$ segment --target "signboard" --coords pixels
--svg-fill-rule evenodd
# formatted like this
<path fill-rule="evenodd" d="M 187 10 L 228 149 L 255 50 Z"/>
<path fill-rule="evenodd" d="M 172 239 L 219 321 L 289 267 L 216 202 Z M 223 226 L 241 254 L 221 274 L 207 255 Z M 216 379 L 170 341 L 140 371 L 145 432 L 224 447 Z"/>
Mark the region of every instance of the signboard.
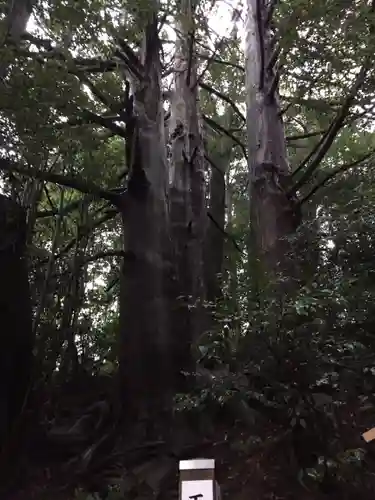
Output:
<path fill-rule="evenodd" d="M 375 428 L 373 428 L 369 430 L 362 434 L 362 436 L 366 442 L 369 442 L 374 440 L 375 438 Z"/>
<path fill-rule="evenodd" d="M 193 460 L 188 460 L 180 461 L 179 467 L 180 471 L 180 500 L 220 500 L 220 490 L 215 478 L 214 470 L 215 466 L 215 461 L 212 459 L 195 459 Z"/>
<path fill-rule="evenodd" d="M 193 480 L 189 481 L 182 481 L 181 486 L 181 500 L 214 500 L 213 491 L 213 484 L 211 480 L 198 480 L 196 481 Z"/>

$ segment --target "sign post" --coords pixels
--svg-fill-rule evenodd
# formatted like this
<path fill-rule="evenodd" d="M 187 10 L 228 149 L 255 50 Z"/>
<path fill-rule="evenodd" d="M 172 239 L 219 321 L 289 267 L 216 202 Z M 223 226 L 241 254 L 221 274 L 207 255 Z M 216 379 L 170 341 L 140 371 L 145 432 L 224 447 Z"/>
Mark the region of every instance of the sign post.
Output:
<path fill-rule="evenodd" d="M 214 459 L 195 459 L 193 460 L 184 460 L 179 462 L 180 478 L 180 483 L 179 487 L 180 493 L 180 500 L 220 500 L 220 488 L 215 478 L 215 463 Z"/>

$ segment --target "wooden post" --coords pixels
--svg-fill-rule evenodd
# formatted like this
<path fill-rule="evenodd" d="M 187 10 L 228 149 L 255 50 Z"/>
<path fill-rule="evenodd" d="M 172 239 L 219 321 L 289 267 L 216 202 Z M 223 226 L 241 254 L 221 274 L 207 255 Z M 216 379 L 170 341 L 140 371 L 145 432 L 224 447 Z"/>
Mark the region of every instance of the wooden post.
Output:
<path fill-rule="evenodd" d="M 195 459 L 193 460 L 184 460 L 179 462 L 180 478 L 180 483 L 179 487 L 180 495 L 180 500 L 220 500 L 220 488 L 215 478 L 215 463 L 214 459 Z"/>

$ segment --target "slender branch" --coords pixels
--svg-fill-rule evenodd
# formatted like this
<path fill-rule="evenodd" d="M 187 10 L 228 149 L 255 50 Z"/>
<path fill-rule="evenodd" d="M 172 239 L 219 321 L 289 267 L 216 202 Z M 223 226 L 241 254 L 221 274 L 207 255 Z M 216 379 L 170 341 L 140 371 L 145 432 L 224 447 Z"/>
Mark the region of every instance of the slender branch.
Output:
<path fill-rule="evenodd" d="M 219 231 L 230 241 L 231 241 L 234 246 L 238 252 L 239 251 L 242 255 L 243 253 L 242 249 L 239 246 L 234 236 L 225 231 L 215 219 L 210 212 L 206 212 L 208 217 Z"/>
<path fill-rule="evenodd" d="M 267 70 L 270 71 L 274 68 L 279 58 L 281 52 L 281 48 L 279 44 L 276 44 L 276 45 L 273 51 L 267 64 Z"/>
<path fill-rule="evenodd" d="M 246 69 L 242 66 L 238 64 L 228 61 L 223 60 L 219 58 L 212 58 L 212 56 L 207 56 L 202 54 L 198 54 L 198 58 L 203 60 L 210 61 L 212 62 L 210 63 L 215 63 L 232 67 L 244 73 Z"/>
<path fill-rule="evenodd" d="M 206 73 L 215 59 L 218 53 L 223 47 L 226 40 L 223 36 L 220 41 L 216 44 L 213 53 L 207 58 L 207 62 L 204 68 L 201 73 L 197 78 L 195 85 L 199 85 L 203 79 Z"/>
<path fill-rule="evenodd" d="M 320 130 L 311 132 L 303 134 L 299 134 L 288 136 L 286 137 L 286 141 L 293 141 L 300 140 L 317 136 L 323 134 L 327 132 L 327 130 L 322 129 Z"/>
<path fill-rule="evenodd" d="M 89 203 L 95 198 L 91 195 L 87 195 L 82 198 L 74 201 L 68 204 L 63 208 L 61 213 L 65 216 L 72 212 L 74 210 L 79 208 L 82 202 L 83 203 Z M 38 212 L 37 213 L 36 217 L 39 218 L 53 217 L 59 213 L 57 209 L 53 209 L 51 210 L 46 210 Z"/>
<path fill-rule="evenodd" d="M 21 35 L 21 39 L 29 41 L 33 44 L 44 48 L 48 51 L 50 51 L 54 49 L 53 44 L 52 46 L 52 41 L 48 39 L 42 39 L 35 36 L 27 32 Z"/>
<path fill-rule="evenodd" d="M 243 153 L 245 158 L 247 159 L 247 154 L 246 149 L 244 144 L 232 134 L 214 120 L 210 118 L 203 114 L 203 118 L 208 125 L 213 129 L 220 133 L 224 134 L 225 135 L 231 139 L 240 147 Z"/>
<path fill-rule="evenodd" d="M 223 179 L 225 179 L 225 175 L 222 169 L 219 168 L 209 155 L 205 154 L 204 155 L 205 160 L 211 165 L 212 169 L 213 168 L 216 170 L 222 175 Z"/>
<path fill-rule="evenodd" d="M 98 260 L 103 259 L 110 257 L 126 257 L 128 253 L 122 250 L 110 250 L 112 251 L 108 251 L 98 252 L 97 254 L 90 256 L 87 257 L 83 260 L 82 265 L 86 265 L 85 264 L 94 262 Z"/>
<path fill-rule="evenodd" d="M 298 204 L 301 205 L 307 202 L 312 196 L 316 194 L 317 191 L 323 187 L 330 181 L 339 174 L 359 165 L 364 161 L 370 158 L 375 152 L 373 149 L 372 151 L 361 157 L 353 162 L 342 165 L 334 169 L 312 188 L 310 192 L 301 199 Z"/>
<path fill-rule="evenodd" d="M 366 75 L 370 58 L 366 58 L 365 62 L 362 66 L 356 78 L 351 90 L 345 100 L 335 119 L 320 142 L 318 147 L 313 149 L 317 150 L 314 158 L 311 154 L 312 161 L 304 173 L 291 189 L 291 193 L 295 193 L 311 176 L 318 167 L 331 146 L 342 127 L 348 114 L 351 105 L 358 91 L 364 82 Z"/>
<path fill-rule="evenodd" d="M 114 218 L 118 214 L 118 210 L 112 209 L 107 211 L 104 215 L 88 227 L 86 228 L 80 233 L 79 238 L 75 237 L 69 242 L 65 246 L 58 254 L 53 257 L 55 261 L 63 257 L 67 253 L 76 245 L 79 240 L 98 227 L 102 224 Z M 44 259 L 39 262 L 38 266 L 41 266 L 47 263 L 49 259 Z"/>
<path fill-rule="evenodd" d="M 79 70 L 75 70 L 74 72 L 75 74 L 82 83 L 88 86 L 93 95 L 103 104 L 110 110 L 113 110 L 113 104 L 109 101 L 108 97 L 95 86 L 95 85 L 88 77 L 85 73 Z"/>
<path fill-rule="evenodd" d="M 124 129 L 118 125 L 113 122 L 113 118 L 107 118 L 99 115 L 88 109 L 84 109 L 82 112 L 82 117 L 69 122 L 70 125 L 77 125 L 81 123 L 88 123 L 97 124 L 103 127 L 108 129 L 115 135 L 122 137 L 126 139 L 126 133 Z"/>
<path fill-rule="evenodd" d="M 72 178 L 64 175 L 40 171 L 32 167 L 27 167 L 11 161 L 7 159 L 0 159 L 0 170 L 10 172 L 16 172 L 22 175 L 40 180 L 57 184 L 77 190 L 83 193 L 92 195 L 97 198 L 104 199 L 112 203 L 113 205 L 118 206 L 120 198 L 117 194 L 101 188 L 95 184 L 76 177 Z"/>
<path fill-rule="evenodd" d="M 200 87 L 209 92 L 215 95 L 224 101 L 228 103 L 237 114 L 244 123 L 246 122 L 246 119 L 237 106 L 229 97 L 217 90 L 213 88 L 209 85 L 203 82 L 200 82 Z"/>

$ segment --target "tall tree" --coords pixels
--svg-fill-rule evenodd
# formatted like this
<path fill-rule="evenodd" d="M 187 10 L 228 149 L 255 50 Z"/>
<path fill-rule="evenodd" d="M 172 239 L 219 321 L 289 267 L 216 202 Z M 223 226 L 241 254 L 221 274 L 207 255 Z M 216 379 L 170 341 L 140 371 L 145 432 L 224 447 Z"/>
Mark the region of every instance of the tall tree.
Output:
<path fill-rule="evenodd" d="M 174 318 L 176 365 L 177 371 L 193 369 L 192 361 L 191 346 L 203 329 L 203 313 L 202 304 L 205 297 L 203 277 L 203 248 L 206 226 L 205 184 L 204 169 L 204 154 L 198 102 L 199 81 L 197 72 L 195 12 L 196 3 L 188 0 L 180 0 L 176 24 L 177 37 L 174 70 L 174 90 L 171 105 L 170 136 L 172 153 L 171 162 L 171 211 L 172 233 L 176 258 L 178 294 L 180 303 L 175 310 Z"/>
<path fill-rule="evenodd" d="M 158 33 L 158 4 L 152 0 L 147 14 L 143 50 L 139 58 L 134 53 L 128 63 L 128 68 L 134 80 L 133 94 L 126 95 L 126 160 L 129 171 L 127 190 L 120 203 L 125 239 L 125 256 L 121 273 L 120 312 L 120 373 L 125 411 L 132 419 L 145 418 L 157 420 L 158 415 L 171 403 L 171 385 L 173 381 L 170 369 L 172 361 L 170 330 L 166 279 L 170 272 L 167 200 L 166 196 L 168 179 L 164 135 L 164 116 L 162 104 L 161 84 L 160 43 Z"/>
<path fill-rule="evenodd" d="M 263 0 L 247 0 L 246 45 L 245 51 L 246 63 L 247 117 L 248 145 L 249 154 L 248 161 L 250 181 L 251 218 L 257 251 L 267 270 L 276 271 L 281 263 L 285 264 L 285 256 L 289 250 L 288 241 L 284 238 L 295 231 L 300 221 L 300 216 L 296 210 L 296 200 L 288 195 L 291 178 L 288 161 L 284 131 L 278 95 L 278 84 L 279 74 L 276 66 L 279 49 L 272 27 L 272 12 L 276 2 Z"/>

